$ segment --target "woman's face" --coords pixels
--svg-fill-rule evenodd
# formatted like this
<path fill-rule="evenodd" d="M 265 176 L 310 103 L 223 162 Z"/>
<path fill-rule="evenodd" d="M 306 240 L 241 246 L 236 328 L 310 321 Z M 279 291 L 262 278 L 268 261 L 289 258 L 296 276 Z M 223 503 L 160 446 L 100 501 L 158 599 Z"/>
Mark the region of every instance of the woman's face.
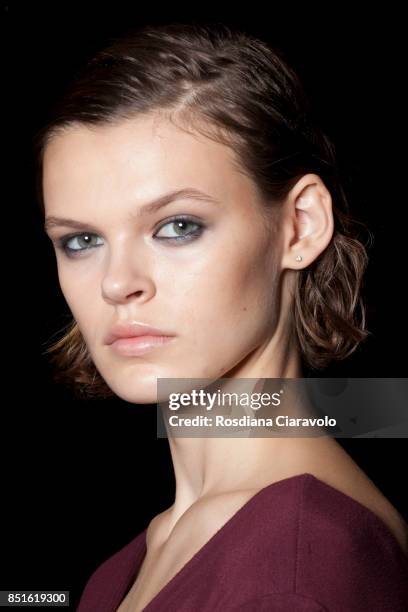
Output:
<path fill-rule="evenodd" d="M 128 402 L 154 404 L 157 400 L 157 378 L 226 378 L 232 369 L 262 353 L 272 338 L 278 322 L 279 235 L 263 218 L 252 180 L 237 171 L 232 150 L 203 136 L 186 133 L 160 115 L 151 114 L 107 127 L 76 126 L 52 139 L 45 149 L 43 182 L 46 218 L 54 217 L 47 230 L 55 247 L 60 286 L 98 370 L 113 391 Z M 104 341 L 112 325 L 118 322 L 145 323 L 173 336 L 172 340 L 141 355 L 120 354 Z M 184 189 L 209 195 L 209 200 L 185 196 L 177 198 L 155 211 L 147 211 L 143 206 L 171 192 Z"/>

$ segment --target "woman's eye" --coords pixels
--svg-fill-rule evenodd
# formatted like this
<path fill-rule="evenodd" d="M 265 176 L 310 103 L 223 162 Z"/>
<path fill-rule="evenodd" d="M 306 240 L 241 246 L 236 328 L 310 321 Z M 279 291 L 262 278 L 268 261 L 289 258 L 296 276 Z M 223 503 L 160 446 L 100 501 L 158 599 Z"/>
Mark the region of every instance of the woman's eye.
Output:
<path fill-rule="evenodd" d="M 154 235 L 159 239 L 168 240 L 190 240 L 199 236 L 204 229 L 202 224 L 184 217 L 178 217 L 169 221 L 160 228 L 161 236 L 159 232 Z M 195 226 L 196 229 L 188 231 L 189 226 Z M 170 228 L 168 230 L 162 231 L 166 228 Z"/>
<path fill-rule="evenodd" d="M 190 219 L 182 217 L 175 217 L 163 225 L 155 235 L 158 240 L 174 241 L 175 242 L 191 240 L 199 237 L 205 228 L 202 224 Z M 60 238 L 57 243 L 58 248 L 62 249 L 67 256 L 71 257 L 75 257 L 80 255 L 84 252 L 104 244 L 103 240 L 98 235 L 90 233 L 81 233 Z"/>
<path fill-rule="evenodd" d="M 98 239 L 101 240 L 99 236 L 95 234 L 87 233 L 82 233 L 71 236 L 61 240 L 60 245 L 67 254 L 82 252 L 93 247 L 103 245 L 103 241 L 98 242 Z"/>

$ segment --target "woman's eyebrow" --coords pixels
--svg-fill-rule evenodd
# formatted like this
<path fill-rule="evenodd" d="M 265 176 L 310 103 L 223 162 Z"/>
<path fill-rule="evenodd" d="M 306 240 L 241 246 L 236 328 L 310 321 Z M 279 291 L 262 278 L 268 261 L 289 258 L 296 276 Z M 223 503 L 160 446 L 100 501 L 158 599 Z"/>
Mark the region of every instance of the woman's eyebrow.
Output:
<path fill-rule="evenodd" d="M 151 214 L 162 208 L 173 201 L 180 199 L 191 199 L 210 202 L 214 204 L 220 204 L 219 200 L 200 190 L 193 188 L 184 188 L 182 189 L 169 192 L 152 201 L 145 204 L 129 215 L 129 221 Z M 89 230 L 93 225 L 71 219 L 53 216 L 46 216 L 44 224 L 44 230 L 46 231 L 53 227 L 60 226 L 71 227 L 77 229 L 85 229 Z"/>

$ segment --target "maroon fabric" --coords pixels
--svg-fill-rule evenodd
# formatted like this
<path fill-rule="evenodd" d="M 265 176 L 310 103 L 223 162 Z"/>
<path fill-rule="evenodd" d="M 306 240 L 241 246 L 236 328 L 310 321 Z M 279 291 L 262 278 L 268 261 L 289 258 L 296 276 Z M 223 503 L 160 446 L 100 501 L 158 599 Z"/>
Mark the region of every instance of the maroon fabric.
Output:
<path fill-rule="evenodd" d="M 273 611 L 288 612 L 315 612 L 319 611 L 342 612 L 408 612 L 408 559 L 387 527 L 372 511 L 353 499 L 309 474 L 302 474 L 273 483 L 260 490 L 241 507 L 178 572 L 144 608 L 146 612 L 214 612 L 220 611 L 259 612 Z M 82 594 L 77 612 L 115 612 L 134 582 L 145 554 L 146 529 L 129 543 L 99 566 L 90 577 Z"/>

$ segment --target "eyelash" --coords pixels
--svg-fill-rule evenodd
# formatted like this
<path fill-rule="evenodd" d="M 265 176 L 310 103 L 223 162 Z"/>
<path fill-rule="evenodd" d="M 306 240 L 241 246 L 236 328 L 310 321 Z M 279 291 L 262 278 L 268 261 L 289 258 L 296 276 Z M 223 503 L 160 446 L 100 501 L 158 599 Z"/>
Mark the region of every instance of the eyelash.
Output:
<path fill-rule="evenodd" d="M 169 219 L 158 228 L 157 233 L 165 226 L 174 224 L 180 221 L 182 221 L 196 225 L 198 229 L 184 236 L 168 237 L 158 237 L 157 240 L 175 242 L 190 242 L 190 241 L 198 238 L 203 233 L 205 226 L 201 223 L 186 215 L 179 215 Z M 89 232 L 82 232 L 64 236 L 57 241 L 57 248 L 63 250 L 66 255 L 70 257 L 75 257 L 79 254 L 102 245 L 98 245 L 87 247 L 80 249 L 72 249 L 68 246 L 68 242 L 73 239 L 78 237 L 85 236 L 97 237 L 99 235 Z"/>

